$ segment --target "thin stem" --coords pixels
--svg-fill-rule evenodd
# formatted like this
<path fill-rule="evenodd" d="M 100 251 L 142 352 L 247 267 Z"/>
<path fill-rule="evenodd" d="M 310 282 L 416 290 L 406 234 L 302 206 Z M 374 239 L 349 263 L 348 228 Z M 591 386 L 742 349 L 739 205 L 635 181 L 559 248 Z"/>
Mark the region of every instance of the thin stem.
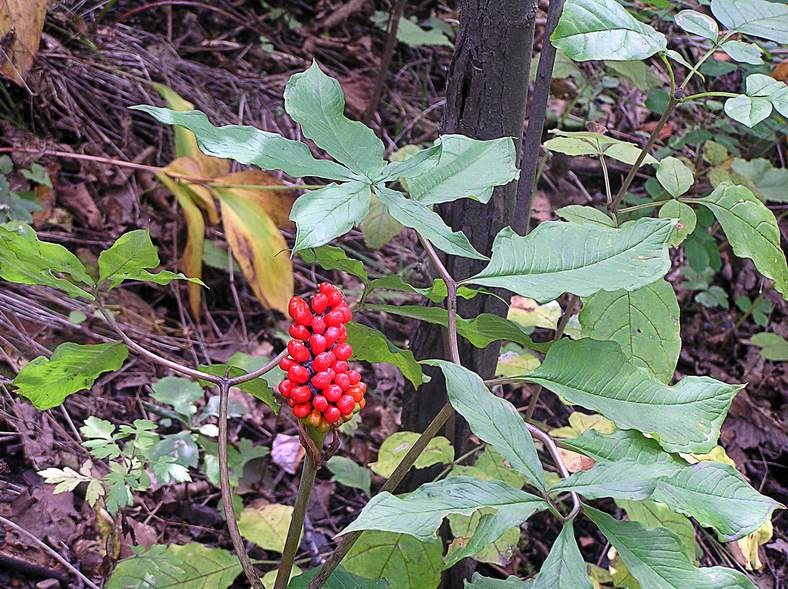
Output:
<path fill-rule="evenodd" d="M 286 589 L 289 582 L 291 572 L 300 541 L 304 521 L 307 508 L 317 471 L 317 466 L 308 454 L 304 460 L 302 468 L 301 478 L 285 543 L 280 564 L 273 589 Z"/>
<path fill-rule="evenodd" d="M 222 379 L 219 387 L 220 395 L 218 427 L 219 431 L 218 438 L 220 485 L 223 508 L 228 531 L 237 556 L 247 579 L 253 589 L 264 589 L 261 579 L 256 572 L 248 554 L 238 527 L 233 506 L 233 496 L 230 481 L 228 459 L 228 419 L 229 381 Z"/>
<path fill-rule="evenodd" d="M 399 27 L 399 23 L 403 13 L 406 0 L 398 0 L 397 4 L 392 9 L 390 15 L 390 19 L 386 41 L 382 58 L 372 95 L 367 108 L 364 114 L 363 121 L 366 125 L 369 123 L 377 110 L 382 94 L 383 89 L 397 41 L 397 32 Z"/>
<path fill-rule="evenodd" d="M 288 352 L 287 349 L 285 349 L 264 366 L 254 371 L 228 380 L 229 387 L 236 386 L 255 379 L 275 368 L 283 358 L 287 356 Z"/>
<path fill-rule="evenodd" d="M 739 96 L 739 94 L 729 92 L 715 91 L 708 92 L 703 92 L 687 96 L 681 99 L 678 103 L 683 104 L 687 102 L 701 98 L 710 97 L 726 97 L 731 98 Z"/>
<path fill-rule="evenodd" d="M 652 202 L 640 204 L 622 208 L 617 211 L 619 213 L 626 213 L 649 208 L 653 208 L 667 203 L 675 199 L 666 199 L 662 200 Z"/>
<path fill-rule="evenodd" d="M 33 534 L 32 533 L 4 517 L 0 516 L 0 525 L 10 528 L 23 535 L 54 558 L 75 575 L 83 581 L 86 585 L 92 589 L 100 589 L 98 585 L 93 582 L 56 551 Z"/>
<path fill-rule="evenodd" d="M 609 211 L 612 204 L 612 192 L 610 182 L 609 171 L 605 159 L 604 155 L 600 154 L 599 159 L 601 166 L 603 174 L 605 188 L 606 200 Z M 617 218 L 614 211 L 610 211 L 613 221 L 617 223 Z"/>
<path fill-rule="evenodd" d="M 550 435 L 531 423 L 526 422 L 526 425 L 533 436 L 537 437 L 544 445 L 550 454 L 562 477 L 565 479 L 570 476 L 567 468 L 554 441 Z M 573 502 L 573 507 L 570 513 L 564 517 L 562 516 L 563 521 L 567 521 L 573 519 L 578 513 L 581 507 L 580 501 L 578 495 L 574 492 L 569 492 Z"/>
<path fill-rule="evenodd" d="M 703 56 L 698 60 L 679 87 L 679 91 L 684 90 L 694 75 L 698 73 L 700 68 L 705 61 L 714 54 L 717 49 L 735 33 L 735 31 L 730 31 L 711 45 L 711 48 L 705 52 Z"/>

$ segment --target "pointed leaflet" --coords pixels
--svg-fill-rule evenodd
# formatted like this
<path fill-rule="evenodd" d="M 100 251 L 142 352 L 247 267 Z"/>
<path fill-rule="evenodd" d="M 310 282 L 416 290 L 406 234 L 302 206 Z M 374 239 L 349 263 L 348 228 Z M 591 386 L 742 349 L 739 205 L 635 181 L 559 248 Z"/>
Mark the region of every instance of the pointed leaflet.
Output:
<path fill-rule="evenodd" d="M 342 561 L 343 567 L 350 572 L 371 579 L 386 579 L 394 589 L 435 589 L 440 583 L 440 578 L 442 559 L 442 546 L 440 542 L 422 542 L 408 535 L 383 532 L 367 531 L 362 534 Z"/>
<path fill-rule="evenodd" d="M 463 282 L 507 289 L 542 302 L 553 300 L 565 292 L 586 297 L 601 290 L 612 291 L 621 289 L 634 290 L 651 283 L 663 276 L 670 267 L 668 243 L 674 224 L 671 220 L 645 218 L 625 223 L 619 228 L 609 228 L 599 225 L 558 222 L 544 222 L 525 237 L 519 236 L 509 228 L 505 228 L 494 238 L 492 259 L 484 270 Z"/>
<path fill-rule="evenodd" d="M 656 175 L 659 182 L 672 197 L 676 198 L 687 192 L 694 182 L 694 178 L 692 170 L 679 159 L 671 156 L 661 160 L 658 165 Z"/>
<path fill-rule="evenodd" d="M 0 225 L 0 277 L 10 282 L 21 284 L 46 286 L 62 290 L 72 298 L 81 297 L 91 301 L 95 298 L 85 288 L 93 286 L 94 281 L 87 273 L 85 267 L 77 257 L 61 245 L 39 241 L 35 232 L 29 225 L 20 224 L 12 230 Z"/>
<path fill-rule="evenodd" d="M 740 0 L 711 0 L 711 10 L 715 17 L 728 29 L 753 36 L 767 39 L 781 43 L 788 43 L 788 5 L 778 2 L 771 2 L 764 0 L 748 0 L 744 3 Z"/>
<path fill-rule="evenodd" d="M 590 206 L 574 205 L 568 205 L 555 210 L 555 214 L 563 220 L 580 224 L 587 223 L 596 224 L 608 227 L 615 227 L 616 225 L 610 216 L 600 210 Z"/>
<path fill-rule="evenodd" d="M 695 567 L 683 548 L 679 536 L 666 528 L 646 529 L 638 522 L 620 521 L 601 511 L 584 505 L 584 512 L 598 527 L 621 556 L 626 566 L 643 587 L 651 589 L 755 589 L 755 587 L 744 575 L 733 570 L 720 567 L 706 568 Z"/>
<path fill-rule="evenodd" d="M 788 297 L 788 269 L 785 255 L 780 246 L 780 232 L 773 213 L 745 187 L 723 182 L 708 196 L 691 201 L 702 204 L 711 210 L 721 225 L 736 255 L 752 259 L 760 273 L 774 281 L 774 286 L 784 297 Z"/>
<path fill-rule="evenodd" d="M 82 345 L 68 342 L 58 346 L 50 358 L 39 356 L 23 367 L 12 382 L 17 388 L 17 393 L 29 399 L 37 409 L 44 410 L 61 405 L 67 396 L 82 390 L 90 388 L 100 374 L 119 369 L 127 357 L 128 351 L 124 343 L 118 342 L 90 345 Z"/>
<path fill-rule="evenodd" d="M 669 507 L 661 503 L 653 501 L 635 501 L 617 500 L 616 504 L 626 511 L 629 520 L 638 522 L 649 528 L 666 528 L 672 531 L 680 538 L 684 552 L 694 562 L 696 550 L 695 529 L 691 521 L 685 516 L 672 511 Z"/>
<path fill-rule="evenodd" d="M 553 343 L 542 365 L 522 378 L 527 381 L 540 384 L 572 403 L 597 411 L 615 422 L 620 429 L 635 429 L 652 436 L 668 451 L 701 453 L 710 451 L 716 444 L 722 423 L 734 396 L 744 385 L 729 385 L 708 377 L 687 376 L 673 387 L 666 386 L 647 371 L 629 363 L 616 342 L 582 339 L 577 341 L 563 340 Z"/>
<path fill-rule="evenodd" d="M 253 164 L 265 170 L 280 170 L 294 178 L 313 176 L 334 180 L 348 180 L 354 177 L 352 172 L 338 163 L 328 160 L 318 160 L 313 157 L 305 143 L 284 138 L 278 134 L 260 130 L 250 126 L 229 125 L 220 127 L 212 125 L 205 114 L 199 111 L 178 112 L 173 110 L 146 105 L 139 105 L 130 108 L 148 113 L 161 123 L 185 127 L 194 133 L 200 148 L 203 152 L 214 157 L 231 159 L 244 164 Z"/>
<path fill-rule="evenodd" d="M 228 243 L 255 295 L 263 307 L 277 309 L 286 315 L 289 301 L 294 291 L 294 278 L 287 244 L 282 234 L 258 198 L 236 193 L 234 190 L 215 186 L 214 191 L 221 203 L 222 221 Z M 256 195 L 265 198 L 262 194 Z"/>
<path fill-rule="evenodd" d="M 578 548 L 574 535 L 573 524 L 571 520 L 565 523 L 559 535 L 555 541 L 533 585 L 533 589 L 591 589 L 592 587 L 586 572 L 586 565 Z"/>
<path fill-rule="evenodd" d="M 612 292 L 601 291 L 583 300 L 583 307 L 579 317 L 583 336 L 599 340 L 610 340 L 618 342 L 626 356 L 634 365 L 647 368 L 663 382 L 670 382 L 677 363 L 681 347 L 678 303 L 672 286 L 666 280 L 660 280 L 633 291 L 620 290 Z"/>
<path fill-rule="evenodd" d="M 386 164 L 383 158 L 384 147 L 382 142 L 369 127 L 358 121 L 352 121 L 344 115 L 345 101 L 344 95 L 338 82 L 324 73 L 314 60 L 311 67 L 305 71 L 294 75 L 289 79 L 284 92 L 285 109 L 294 121 L 299 123 L 305 136 L 311 139 L 320 147 L 337 160 L 358 174 L 362 174 L 373 182 L 379 179 Z"/>
<path fill-rule="evenodd" d="M 441 360 L 426 360 L 425 364 L 440 367 L 445 377 L 449 399 L 455 410 L 467 420 L 472 432 L 482 440 L 491 445 L 508 461 L 514 469 L 526 476 L 529 482 L 541 491 L 546 489 L 544 474 L 531 437 L 523 419 L 512 404 L 508 401 L 492 394 L 478 375 L 462 366 Z"/>
<path fill-rule="evenodd" d="M 549 507 L 542 499 L 520 490 L 514 489 L 499 481 L 486 481 L 465 477 L 452 477 L 437 482 L 425 484 L 403 498 L 384 492 L 379 493 L 365 506 L 359 515 L 341 534 L 362 530 L 376 530 L 407 534 L 424 541 L 434 539 L 443 518 L 452 513 L 470 515 L 481 508 L 488 507 L 495 509 L 497 516 L 519 524 L 526 520 L 534 513 Z"/>
<path fill-rule="evenodd" d="M 645 465 L 656 464 L 663 464 L 672 466 L 674 470 L 686 466 L 686 462 L 664 451 L 656 440 L 644 436 L 636 430 L 615 430 L 609 434 L 603 434 L 593 429 L 589 429 L 578 437 L 562 440 L 562 445 L 572 450 L 586 455 L 601 463 L 610 463 L 620 461 L 627 461 Z"/>
<path fill-rule="evenodd" d="M 465 557 L 470 557 L 479 562 L 490 562 L 498 564 L 503 564 L 509 560 L 512 552 L 519 542 L 520 532 L 519 522 L 516 515 L 502 516 L 498 514 L 479 511 L 470 516 L 465 516 L 453 514 L 449 516 L 450 529 L 454 538 L 444 559 L 443 568 L 448 569 Z"/>
<path fill-rule="evenodd" d="M 293 206 L 290 217 L 297 225 L 297 232 L 293 252 L 320 246 L 346 233 L 361 222 L 369 209 L 371 193 L 369 185 L 361 182 L 351 181 L 339 185 L 332 183 L 318 190 L 308 191 L 298 198 Z"/>
<path fill-rule="evenodd" d="M 189 278 L 182 274 L 165 271 L 155 274 L 147 270 L 158 267 L 160 263 L 158 255 L 147 230 L 139 229 L 121 235 L 110 248 L 101 252 L 98 262 L 99 272 L 99 286 L 105 286 L 109 289 L 115 288 L 125 280 L 137 280 L 162 284 L 167 284 L 173 280 L 183 279 L 202 284 L 197 278 Z"/>
<path fill-rule="evenodd" d="M 591 469 L 578 471 L 566 479 L 560 481 L 551 487 L 551 493 L 574 491 L 589 499 L 597 499 L 605 497 L 627 500 L 644 500 L 651 497 L 660 479 L 677 473 L 682 467 L 664 462 L 651 464 L 645 464 L 629 460 L 614 462 L 607 462 L 594 465 Z"/>
<path fill-rule="evenodd" d="M 389 583 L 385 580 L 374 580 L 359 576 L 351 573 L 339 565 L 325 582 L 321 585 L 322 589 L 388 589 Z M 295 577 L 292 577 L 288 585 L 288 589 L 307 589 L 311 580 L 316 576 L 322 567 L 315 567 Z"/>
<path fill-rule="evenodd" d="M 752 97 L 745 95 L 739 95 L 735 97 L 727 99 L 724 105 L 725 113 L 731 118 L 751 128 L 769 117 L 772 111 L 772 104 L 767 98 L 761 97 Z"/>
<path fill-rule="evenodd" d="M 777 502 L 762 495 L 752 488 L 738 471 L 729 465 L 713 462 L 701 462 L 684 469 L 674 476 L 660 480 L 657 484 L 653 499 L 670 505 L 672 509 L 696 519 L 702 526 L 715 528 L 722 540 L 727 542 L 740 539 L 755 531 L 769 520 L 774 509 L 782 506 Z"/>
<path fill-rule="evenodd" d="M 675 23 L 688 33 L 700 36 L 706 39 L 714 41 L 718 38 L 719 32 L 719 28 L 716 21 L 708 15 L 692 10 L 681 10 L 675 17 Z"/>
<path fill-rule="evenodd" d="M 419 150 L 409 155 L 409 148 L 413 148 L 416 146 L 405 146 L 396 152 L 391 156 L 391 160 L 386 166 L 381 181 L 396 181 L 403 177 L 414 177 L 426 169 L 431 169 L 436 163 L 443 147 L 442 143 L 439 138 L 434 145 L 428 148 Z M 405 159 L 396 160 L 397 154 L 401 154 Z"/>
<path fill-rule="evenodd" d="M 512 138 L 508 137 L 484 141 L 470 138 L 460 135 L 442 135 L 435 144 L 441 147 L 439 159 L 432 167 L 422 166 L 398 172 L 405 178 L 409 195 L 414 199 L 426 204 L 433 204 L 449 202 L 462 198 L 472 198 L 484 203 L 488 202 L 493 192 L 494 187 L 506 184 L 519 176 L 516 160 L 516 152 Z M 404 166 L 411 160 L 407 160 L 400 165 Z"/>
<path fill-rule="evenodd" d="M 630 165 L 634 165 L 643 149 L 638 145 L 606 136 L 599 133 L 585 131 L 571 132 L 559 130 L 554 130 L 550 133 L 557 136 L 545 142 L 544 147 L 550 150 L 569 155 L 582 155 L 605 156 Z M 647 153 L 641 165 L 658 165 L 658 160 Z"/>
<path fill-rule="evenodd" d="M 305 249 L 299 252 L 299 256 L 308 264 L 316 263 L 325 270 L 338 270 L 355 276 L 361 279 L 363 283 L 368 283 L 368 275 L 361 261 L 348 257 L 344 250 L 338 247 L 329 245 L 325 245 L 315 248 Z"/>
<path fill-rule="evenodd" d="M 639 21 L 630 14 L 615 0 L 568 0 L 565 5 L 560 20 L 550 39 L 553 45 L 574 61 L 599 60 L 641 60 L 667 48 L 666 37 L 650 26 Z"/>
<path fill-rule="evenodd" d="M 510 576 L 506 579 L 496 579 L 482 576 L 477 572 L 473 574 L 470 581 L 464 581 L 464 585 L 465 589 L 532 589 L 533 585 L 532 581 L 524 581 L 514 576 Z"/>
<path fill-rule="evenodd" d="M 452 255 L 484 260 L 489 259 L 476 250 L 461 231 L 454 232 L 448 227 L 440 216 L 426 205 L 416 200 L 407 198 L 400 192 L 379 185 L 375 187 L 376 195 L 387 209 L 390 215 L 404 226 L 413 228 L 440 250 Z"/>
<path fill-rule="evenodd" d="M 413 385 L 416 389 L 427 380 L 411 351 L 399 348 L 389 341 L 384 334 L 374 329 L 355 322 L 347 323 L 348 341 L 353 347 L 353 359 L 375 363 L 386 363 L 397 367 L 402 373 Z"/>

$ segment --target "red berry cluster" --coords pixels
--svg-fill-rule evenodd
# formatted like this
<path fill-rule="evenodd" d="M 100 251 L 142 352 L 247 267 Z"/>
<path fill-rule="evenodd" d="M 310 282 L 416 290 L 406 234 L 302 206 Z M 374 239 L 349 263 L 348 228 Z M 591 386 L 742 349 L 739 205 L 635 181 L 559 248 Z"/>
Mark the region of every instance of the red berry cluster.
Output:
<path fill-rule="evenodd" d="M 341 292 L 333 284 L 321 283 L 318 292 L 312 296 L 309 304 L 299 296 L 291 298 L 288 309 L 293 321 L 288 331 L 292 338 L 288 344 L 289 356 L 280 360 L 280 366 L 287 374 L 287 378 L 280 383 L 278 389 L 293 409 L 294 415 L 308 425 L 320 431 L 326 431 L 350 419 L 353 413 L 365 406 L 366 385 L 358 372 L 349 368 L 348 360 L 352 354 L 352 347 L 346 342 L 348 335 L 345 325 L 352 319 L 352 314 Z"/>

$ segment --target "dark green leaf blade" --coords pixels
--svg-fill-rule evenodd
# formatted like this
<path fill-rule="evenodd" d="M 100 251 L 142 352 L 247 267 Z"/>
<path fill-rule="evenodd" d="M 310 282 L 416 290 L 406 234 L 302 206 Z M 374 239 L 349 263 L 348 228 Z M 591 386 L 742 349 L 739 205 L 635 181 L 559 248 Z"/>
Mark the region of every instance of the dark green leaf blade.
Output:
<path fill-rule="evenodd" d="M 398 368 L 407 379 L 417 388 L 429 379 L 422 373 L 420 365 L 415 359 L 411 351 L 399 348 L 389 341 L 383 333 L 359 323 L 351 322 L 346 325 L 348 333 L 348 342 L 353 346 L 353 359 L 375 363 L 386 363 L 391 364 Z"/>
<path fill-rule="evenodd" d="M 533 589 L 591 589 L 592 587 L 586 572 L 586 566 L 575 539 L 572 521 L 570 519 L 563 527 L 541 568 L 539 573 L 533 585 Z"/>

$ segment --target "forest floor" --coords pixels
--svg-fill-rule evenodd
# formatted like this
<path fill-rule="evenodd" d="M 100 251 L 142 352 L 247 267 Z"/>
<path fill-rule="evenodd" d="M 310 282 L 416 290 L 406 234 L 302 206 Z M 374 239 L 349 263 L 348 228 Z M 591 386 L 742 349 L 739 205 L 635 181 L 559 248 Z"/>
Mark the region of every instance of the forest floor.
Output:
<path fill-rule="evenodd" d="M 0 147 L 24 147 L 96 156 L 95 161 L 20 153 L 13 154 L 15 169 L 28 168 L 34 161 L 45 165 L 54 188 L 38 187 L 43 209 L 33 215 L 38 235 L 92 259 L 124 231 L 148 227 L 165 266 L 173 269 L 184 240 L 184 222 L 174 199 L 152 173 L 111 164 L 110 159 L 165 166 L 174 156 L 171 130 L 126 107 L 137 104 L 163 104 L 149 82 L 163 82 L 208 115 L 215 124 L 244 123 L 299 139 L 298 131 L 282 111 L 282 92 L 289 75 L 307 68 L 313 56 L 343 85 L 349 116 L 361 119 L 372 96 L 386 34 L 374 21 L 371 0 L 270 2 L 199 3 L 119 1 L 96 22 L 101 3 L 84 0 L 59 3 L 48 14 L 39 55 L 23 89 L 0 82 Z M 40 289 L 1 284 L 0 298 L 0 513 L 47 541 L 92 578 L 100 578 L 112 568 L 107 554 L 107 521 L 98 518 L 78 493 L 53 494 L 35 472 L 50 467 L 78 466 L 88 456 L 72 426 L 91 414 L 120 424 L 151 416 L 150 384 L 165 373 L 143 359 L 134 358 L 120 371 L 98 381 L 91 394 L 71 395 L 62 411 L 40 413 L 8 391 L 4 384 L 22 364 L 65 341 L 98 342 L 110 337 L 110 330 L 81 303 Z M 760 279 L 751 264 L 736 260 L 723 247 L 720 268 L 709 280 L 725 294 L 725 306 L 705 306 L 680 269 L 680 255 L 667 277 L 678 290 L 684 347 L 676 375 L 697 374 L 748 385 L 735 399 L 720 442 L 755 488 L 788 504 L 788 375 L 783 364 L 765 360 L 748 337 L 764 329 L 754 321 L 759 312 L 743 312 L 733 301 L 743 295 L 758 299 Z M 200 364 L 223 363 L 235 352 L 270 356 L 282 349 L 287 321 L 278 313 L 262 309 L 243 277 L 221 262 L 226 240 L 219 226 L 211 226 L 207 236 L 217 247 L 218 260 L 206 265 L 203 317 L 196 322 L 188 310 L 184 286 L 118 288 L 111 299 L 126 330 L 163 354 Z M 451 46 L 410 46 L 401 42 L 396 49 L 372 125 L 391 152 L 404 145 L 429 143 L 439 135 Z M 219 490 L 200 472 L 191 481 L 142 493 L 121 521 L 118 557 L 130 555 L 130 545 L 198 542 L 231 548 L 218 505 Z M 239 418 L 231 420 L 231 440 L 243 438 L 272 450 L 268 455 L 248 458 L 238 490 L 246 501 L 292 504 L 296 488 L 295 467 L 301 459 L 293 417 L 285 411 L 280 415 L 238 393 Z M 342 453 L 363 465 L 374 461 L 381 441 L 399 429 L 404 378 L 388 365 L 366 366 L 365 378 L 374 392 L 353 437 L 344 437 Z M 308 551 L 298 558 L 303 569 L 318 562 L 332 547 L 332 539 L 367 501 L 363 492 L 338 485 L 325 470 L 320 473 L 305 527 Z M 604 202 L 600 168 L 594 160 L 573 164 L 554 156 L 544 168 L 534 216 L 540 221 L 556 218 L 553 211 L 563 205 Z M 648 93 L 623 77 L 596 102 L 595 119 L 620 137 L 639 140 L 658 118 L 645 105 Z M 69 578 L 64 568 L 27 541 L 7 532 L 0 540 L 0 587 L 46 587 L 41 580 Z M 341 245 L 379 275 L 399 273 L 425 283 L 424 264 L 411 237 L 403 234 L 378 250 L 367 247 L 361 231 L 351 231 Z M 761 588 L 780 588 L 788 571 L 787 515 L 776 512 L 774 537 L 761 550 L 762 572 L 751 573 Z M 529 534 L 508 561 L 480 566 L 521 577 L 534 572 L 550 547 Z M 568 112 L 580 117 L 578 79 L 571 76 L 554 81 L 551 125 Z M 308 291 L 323 279 L 343 283 L 350 293 L 360 290 L 353 278 L 338 272 L 328 273 L 294 259 L 296 292 Z M 362 319 L 403 346 L 411 339 L 416 323 L 372 313 Z M 742 567 L 743 561 L 708 534 L 698 533 L 704 563 Z M 406 15 L 422 21 L 434 16 L 450 24 L 458 13 L 441 2 L 413 2 Z M 765 296 L 766 318 L 776 332 L 788 337 L 785 302 L 772 291 Z M 554 428 L 564 423 L 569 410 L 545 394 L 535 416 Z M 586 560 L 604 565 L 608 554 L 594 531 L 580 527 L 581 544 Z M 698 121 L 676 119 L 661 140 L 687 133 Z M 604 73 L 583 65 L 582 74 L 600 84 Z M 756 141 L 747 146 L 752 157 L 770 157 Z M 527 404 L 528 386 L 510 398 L 518 406 Z M 278 555 L 255 548 L 253 557 L 270 561 Z M 540 12 L 536 44 L 541 47 L 544 14 Z M 773 207 L 785 230 L 785 205 Z M 549 519 L 535 518 L 528 526 L 547 526 Z M 27 180 L 12 172 L 10 181 L 23 185 Z M 535 339 L 548 339 L 548 330 L 536 330 Z M 75 324 L 74 312 L 88 315 Z M 283 231 L 291 244 L 294 232 Z"/>

